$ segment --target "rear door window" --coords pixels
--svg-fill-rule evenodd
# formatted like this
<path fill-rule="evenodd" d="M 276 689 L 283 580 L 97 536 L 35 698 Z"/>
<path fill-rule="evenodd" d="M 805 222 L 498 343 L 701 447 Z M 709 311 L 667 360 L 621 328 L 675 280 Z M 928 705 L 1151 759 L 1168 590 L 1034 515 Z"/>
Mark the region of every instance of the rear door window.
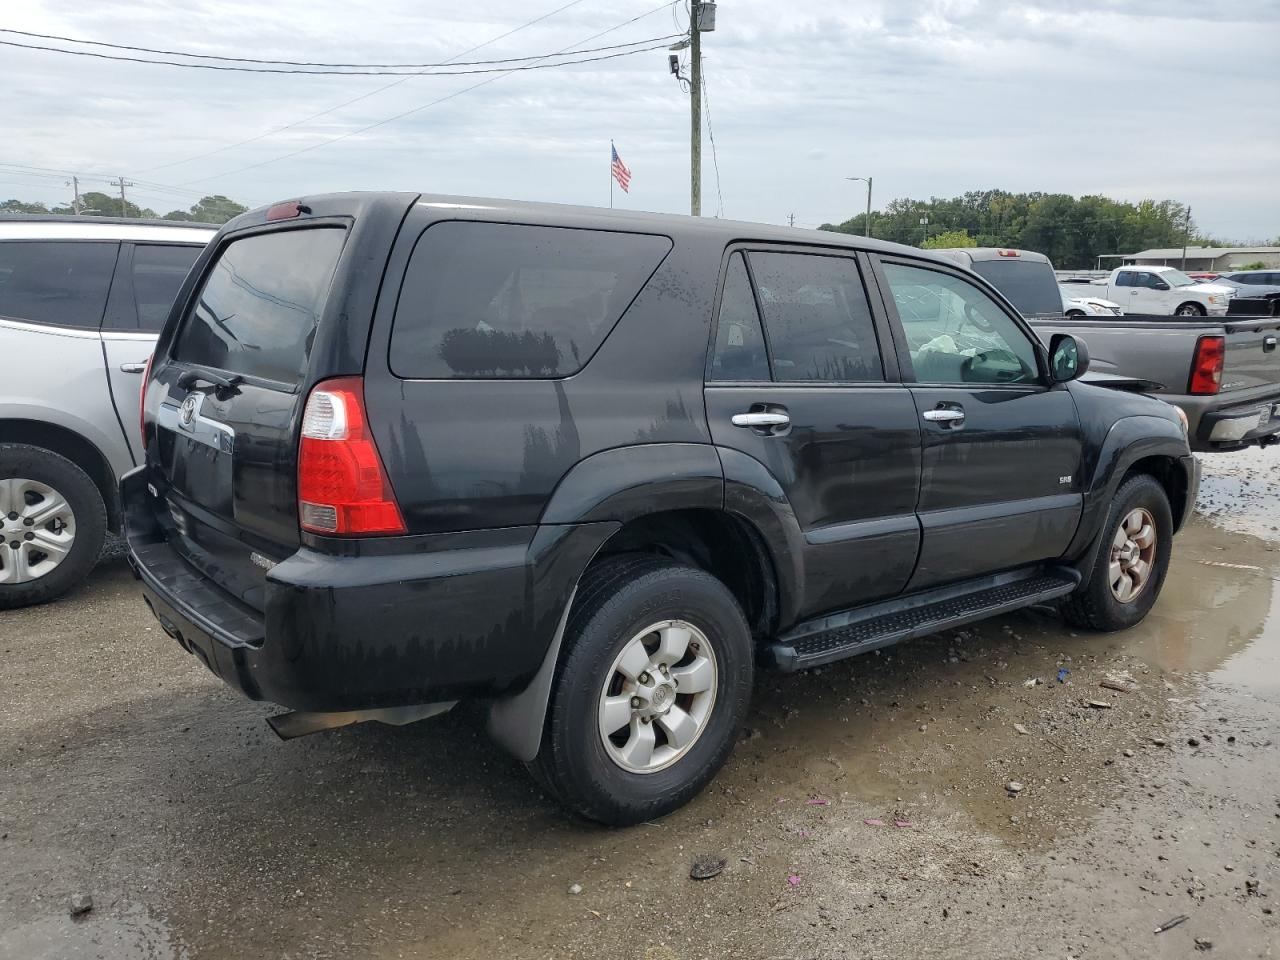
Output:
<path fill-rule="evenodd" d="M 711 376 L 713 381 L 766 381 L 770 379 L 770 369 L 760 320 L 750 282 L 743 259 L 743 253 L 732 254 L 727 272 L 719 312 Z"/>
<path fill-rule="evenodd" d="M 172 354 L 174 359 L 234 373 L 294 385 L 305 369 L 315 329 L 322 312 L 345 239 L 345 231 L 337 226 L 273 231 L 231 241 L 214 261 L 179 332 Z"/>
<path fill-rule="evenodd" d="M 182 283 L 203 248 L 195 245 L 161 244 L 136 244 L 133 251 L 131 275 L 139 329 L 150 332 L 158 332 L 164 324 L 174 300 Z"/>
<path fill-rule="evenodd" d="M 454 221 L 435 224 L 423 233 L 411 256 L 397 306 L 390 346 L 390 367 L 398 377 L 415 379 L 560 377 L 575 373 L 587 362 L 672 248 L 668 237 L 570 228 Z"/>
<path fill-rule="evenodd" d="M 0 316 L 37 323 L 61 326 L 97 329 L 102 321 L 119 247 L 115 241 L 0 241 Z"/>
<path fill-rule="evenodd" d="M 774 380 L 784 381 L 866 382 L 885 379 L 872 316 L 858 266 L 853 258 L 801 253 L 752 251 L 749 256 L 768 338 Z"/>

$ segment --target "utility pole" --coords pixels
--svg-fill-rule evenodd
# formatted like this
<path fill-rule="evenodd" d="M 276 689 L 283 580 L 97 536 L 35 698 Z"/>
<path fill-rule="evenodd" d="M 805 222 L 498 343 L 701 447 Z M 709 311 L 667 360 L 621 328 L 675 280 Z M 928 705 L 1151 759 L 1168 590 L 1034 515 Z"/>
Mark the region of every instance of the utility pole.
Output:
<path fill-rule="evenodd" d="M 794 227 L 795 216 L 794 212 L 788 215 L 789 226 Z"/>
<path fill-rule="evenodd" d="M 1184 229 L 1184 240 L 1182 254 L 1181 268 L 1185 273 L 1186 265 L 1187 248 L 1189 239 L 1189 232 L 1191 220 L 1191 207 L 1187 206 L 1185 214 Z"/>
<path fill-rule="evenodd" d="M 80 195 L 78 185 L 78 176 L 73 176 L 70 181 L 65 184 L 73 187 L 73 214 L 77 216 L 81 214 L 81 206 Z"/>
<path fill-rule="evenodd" d="M 127 203 L 125 191 L 125 187 L 131 187 L 135 185 L 133 182 L 126 181 L 122 174 L 117 180 L 108 182 L 113 186 L 118 186 L 120 190 L 121 210 L 121 218 L 128 217 L 127 208 Z"/>
<path fill-rule="evenodd" d="M 691 216 L 701 216 L 701 61 L 700 43 L 702 0 L 692 0 L 690 18 L 690 96 L 691 118 Z"/>
<path fill-rule="evenodd" d="M 869 177 L 846 177 L 845 179 L 851 181 L 865 181 L 867 185 L 866 212 L 866 216 L 864 224 L 864 232 L 866 237 L 871 237 L 870 227 L 871 223 L 871 206 L 872 186 L 873 178 Z"/>

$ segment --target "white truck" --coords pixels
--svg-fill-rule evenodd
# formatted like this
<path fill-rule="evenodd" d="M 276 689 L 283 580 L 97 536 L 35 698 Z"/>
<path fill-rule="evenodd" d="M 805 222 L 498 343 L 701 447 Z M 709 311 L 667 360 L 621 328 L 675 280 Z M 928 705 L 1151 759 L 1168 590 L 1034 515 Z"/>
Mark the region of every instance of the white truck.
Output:
<path fill-rule="evenodd" d="M 1193 316 L 1225 316 L 1234 290 L 1229 285 L 1198 282 L 1173 266 L 1143 266 L 1116 267 L 1107 278 L 1095 281 L 1088 287 L 1097 288 L 1093 292 L 1119 304 L 1126 314 L 1139 314 Z"/>

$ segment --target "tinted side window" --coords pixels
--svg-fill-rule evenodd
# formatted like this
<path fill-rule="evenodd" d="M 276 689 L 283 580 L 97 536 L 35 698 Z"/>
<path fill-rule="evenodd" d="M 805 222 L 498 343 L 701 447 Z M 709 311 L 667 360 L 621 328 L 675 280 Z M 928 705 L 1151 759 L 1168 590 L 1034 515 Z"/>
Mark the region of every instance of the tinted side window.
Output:
<path fill-rule="evenodd" d="M 736 252 L 730 259 L 719 311 L 711 379 L 735 381 L 766 381 L 770 379 L 769 365 L 759 316 L 742 254 Z"/>
<path fill-rule="evenodd" d="M 118 242 L 82 241 L 0 241 L 0 316 L 40 323 L 97 329 L 102 320 L 119 246 Z"/>
<path fill-rule="evenodd" d="M 164 324 L 178 290 L 202 248 L 195 245 L 180 245 L 140 244 L 133 248 L 132 279 L 139 329 L 157 333 Z"/>
<path fill-rule="evenodd" d="M 1134 286 L 1134 274 L 1129 271 L 1124 271 L 1117 274 L 1115 285 L 1118 287 L 1127 287 Z"/>
<path fill-rule="evenodd" d="M 228 243 L 212 266 L 179 333 L 173 351 L 174 358 L 239 374 L 295 384 L 306 366 L 313 334 L 322 312 L 345 238 L 344 229 L 320 227 L 288 230 L 249 236 Z"/>
<path fill-rule="evenodd" d="M 768 335 L 774 380 L 782 381 L 825 381 L 852 382 L 884 380 L 884 373 L 870 310 L 857 263 L 851 258 L 792 253 L 750 252 L 750 259 Z"/>
<path fill-rule="evenodd" d="M 581 229 L 472 222 L 442 222 L 424 231 L 410 259 L 395 315 L 389 361 L 396 376 L 421 379 L 556 377 L 576 373 L 590 358 L 673 246 L 667 237 Z"/>
<path fill-rule="evenodd" d="M 995 300 L 970 282 L 950 273 L 900 264 L 884 263 L 884 270 L 908 343 L 913 368 L 918 382 L 957 384 L 980 383 L 1035 383 L 1039 377 L 1035 350 L 1025 334 Z"/>

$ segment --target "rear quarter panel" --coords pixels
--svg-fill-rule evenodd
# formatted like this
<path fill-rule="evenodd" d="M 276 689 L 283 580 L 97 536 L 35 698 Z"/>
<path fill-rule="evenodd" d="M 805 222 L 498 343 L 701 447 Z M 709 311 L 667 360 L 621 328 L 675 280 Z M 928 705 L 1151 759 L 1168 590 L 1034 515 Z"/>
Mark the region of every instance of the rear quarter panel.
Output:
<path fill-rule="evenodd" d="M 713 299 L 723 243 L 672 236 L 673 248 L 589 362 L 575 375 L 552 379 L 402 380 L 392 373 L 389 361 L 390 334 L 399 290 L 412 248 L 424 229 L 439 220 L 460 219 L 457 211 L 422 202 L 410 213 L 393 252 L 383 296 L 379 299 L 366 367 L 366 395 L 375 437 L 410 533 L 431 533 L 538 523 L 555 488 L 576 463 L 609 448 L 633 444 L 710 443 L 701 394 Z M 555 214 L 522 221 L 507 210 L 501 220 L 557 226 Z M 582 228 L 593 226 L 578 213 L 562 225 Z M 466 219 L 498 219 L 499 214 L 469 210 Z M 618 229 L 617 223 L 601 218 L 600 229 Z"/>

